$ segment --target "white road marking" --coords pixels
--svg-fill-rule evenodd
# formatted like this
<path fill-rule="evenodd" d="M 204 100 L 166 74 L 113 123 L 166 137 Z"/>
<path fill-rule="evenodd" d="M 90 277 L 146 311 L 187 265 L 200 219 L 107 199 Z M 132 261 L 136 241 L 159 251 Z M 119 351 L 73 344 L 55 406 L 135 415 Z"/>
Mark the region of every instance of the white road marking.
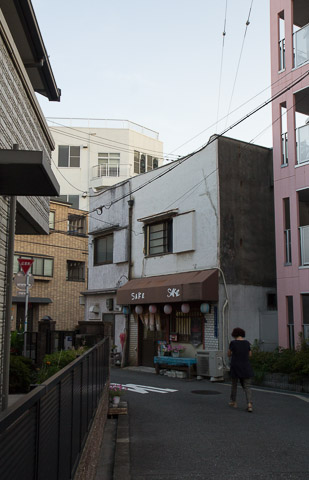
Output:
<path fill-rule="evenodd" d="M 150 392 L 155 393 L 159 393 L 163 394 L 176 392 L 177 390 L 165 388 L 160 388 L 149 386 L 140 385 L 132 384 L 123 384 L 122 386 L 126 388 L 129 391 L 137 393 L 145 394 Z M 116 385 L 118 384 L 112 383 L 110 384 L 112 385 Z"/>

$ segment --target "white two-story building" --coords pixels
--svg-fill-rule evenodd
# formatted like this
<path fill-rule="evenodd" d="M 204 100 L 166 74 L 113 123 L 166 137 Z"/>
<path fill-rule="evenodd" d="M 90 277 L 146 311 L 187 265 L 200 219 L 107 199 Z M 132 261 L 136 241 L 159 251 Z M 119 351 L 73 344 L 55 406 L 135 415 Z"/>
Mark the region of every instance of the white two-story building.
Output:
<path fill-rule="evenodd" d="M 125 334 L 127 342 L 123 353 L 130 364 L 152 365 L 160 341 L 179 343 L 185 346 L 185 357 L 195 357 L 197 350 L 222 351 L 226 354 L 232 328 L 238 326 L 246 330 L 249 341 L 259 341 L 267 350 L 277 346 L 277 331 L 275 265 L 274 217 L 271 150 L 224 137 L 212 137 L 208 145 L 198 152 L 150 172 L 134 177 L 91 199 L 90 206 L 89 271 L 89 284 L 86 296 L 86 319 L 107 322 L 112 325 L 114 341 L 120 348 L 120 334 Z"/>

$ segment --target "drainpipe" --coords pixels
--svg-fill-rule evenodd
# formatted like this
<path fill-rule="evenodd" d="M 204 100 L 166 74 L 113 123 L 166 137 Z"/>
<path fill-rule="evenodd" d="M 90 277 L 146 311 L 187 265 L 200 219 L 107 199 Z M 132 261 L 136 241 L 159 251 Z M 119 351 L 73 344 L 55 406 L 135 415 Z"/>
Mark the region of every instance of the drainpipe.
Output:
<path fill-rule="evenodd" d="M 129 233 L 128 238 L 128 282 L 131 278 L 131 272 L 132 250 L 132 225 L 133 209 L 134 201 L 130 195 L 130 200 L 128 200 L 129 211 L 128 214 Z M 130 313 L 126 315 L 125 328 L 126 335 L 125 339 L 124 350 L 124 354 L 123 354 L 121 367 L 128 365 L 129 361 L 129 337 L 130 317 Z"/>
<path fill-rule="evenodd" d="M 226 296 L 222 309 L 222 338 L 223 362 L 224 366 L 228 369 L 229 368 L 226 364 L 225 360 L 227 356 L 227 344 L 226 340 L 228 336 L 229 330 L 229 319 L 227 315 L 227 322 L 225 318 L 225 313 L 227 306 L 228 308 L 229 301 L 227 287 L 224 273 L 220 267 L 214 267 L 221 273 L 222 277 Z"/>
<path fill-rule="evenodd" d="M 8 238 L 7 257 L 6 297 L 5 320 L 4 329 L 3 352 L 3 384 L 2 389 L 1 408 L 4 412 L 8 407 L 9 383 L 10 352 L 11 324 L 12 296 L 12 285 L 13 273 L 14 251 L 15 226 L 16 216 L 16 196 L 11 196 L 9 202 Z M 18 150 L 19 148 L 17 144 L 13 144 L 13 150 Z"/>

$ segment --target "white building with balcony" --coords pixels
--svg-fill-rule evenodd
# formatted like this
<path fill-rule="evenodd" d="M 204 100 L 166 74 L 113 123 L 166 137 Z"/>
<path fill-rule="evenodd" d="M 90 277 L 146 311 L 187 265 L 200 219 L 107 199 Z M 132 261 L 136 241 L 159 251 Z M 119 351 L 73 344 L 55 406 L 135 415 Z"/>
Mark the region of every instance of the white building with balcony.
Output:
<path fill-rule="evenodd" d="M 52 168 L 60 185 L 60 199 L 72 203 L 73 207 L 89 211 L 89 198 L 88 194 L 90 187 L 94 192 L 103 190 L 119 182 L 135 175 L 155 169 L 163 164 L 163 145 L 157 132 L 127 120 L 84 119 L 80 118 L 47 118 L 56 146 L 53 156 Z"/>
<path fill-rule="evenodd" d="M 272 94 L 278 97 L 272 102 L 273 120 L 273 145 L 276 245 L 279 339 L 279 346 L 295 348 L 299 342 L 299 334 L 309 338 L 309 79 L 308 75 L 309 59 L 309 2 L 305 0 L 270 0 Z"/>

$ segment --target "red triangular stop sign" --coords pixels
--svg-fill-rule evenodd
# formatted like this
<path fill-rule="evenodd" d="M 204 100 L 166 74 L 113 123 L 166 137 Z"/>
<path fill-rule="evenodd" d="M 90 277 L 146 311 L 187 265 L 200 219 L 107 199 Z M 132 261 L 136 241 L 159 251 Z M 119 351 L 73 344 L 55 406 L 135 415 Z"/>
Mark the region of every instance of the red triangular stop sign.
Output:
<path fill-rule="evenodd" d="M 19 258 L 18 257 L 18 261 L 19 263 L 21 268 L 26 275 L 28 271 L 31 267 L 34 261 L 33 259 Z"/>

